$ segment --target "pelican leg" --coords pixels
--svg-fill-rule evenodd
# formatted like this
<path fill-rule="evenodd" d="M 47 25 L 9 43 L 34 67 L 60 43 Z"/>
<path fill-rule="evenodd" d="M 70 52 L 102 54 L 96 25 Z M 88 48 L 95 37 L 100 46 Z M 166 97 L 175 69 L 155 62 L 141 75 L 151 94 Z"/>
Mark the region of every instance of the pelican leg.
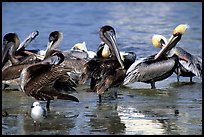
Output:
<path fill-rule="evenodd" d="M 99 103 L 103 102 L 102 101 L 102 99 L 101 94 L 98 95 L 99 99 Z"/>
<path fill-rule="evenodd" d="M 180 76 L 179 70 L 179 66 L 175 69 L 177 69 L 177 82 L 179 82 L 179 76 L 180 78 L 179 74 Z"/>
<path fill-rule="evenodd" d="M 115 98 L 117 99 L 118 98 L 117 91 L 115 91 L 114 94 Z"/>
<path fill-rule="evenodd" d="M 192 84 L 193 80 L 192 82 L 192 77 L 190 77 L 190 81 Z"/>
<path fill-rule="evenodd" d="M 117 95 L 118 90 L 119 89 L 115 87 L 114 89 L 113 87 L 114 99 L 117 99 L 118 97 L 118 93 Z"/>
<path fill-rule="evenodd" d="M 50 111 L 50 100 L 47 100 L 46 107 L 47 111 Z"/>
<path fill-rule="evenodd" d="M 157 88 L 155 86 L 155 82 L 151 82 L 151 88 L 153 89 Z"/>
<path fill-rule="evenodd" d="M 177 82 L 179 82 L 179 75 L 177 75 Z"/>
<path fill-rule="evenodd" d="M 35 132 L 37 128 L 37 124 L 36 121 L 34 121 L 33 125 L 33 129 Z"/>

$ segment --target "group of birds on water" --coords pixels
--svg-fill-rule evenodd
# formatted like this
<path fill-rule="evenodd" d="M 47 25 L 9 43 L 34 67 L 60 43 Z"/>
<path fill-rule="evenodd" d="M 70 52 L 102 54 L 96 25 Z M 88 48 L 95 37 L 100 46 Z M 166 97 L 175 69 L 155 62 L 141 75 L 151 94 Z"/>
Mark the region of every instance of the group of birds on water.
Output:
<path fill-rule="evenodd" d="M 75 91 L 77 86 L 89 82 L 90 88 L 86 91 L 96 92 L 99 97 L 99 102 L 103 102 L 101 97 L 109 88 L 124 86 L 134 82 L 142 82 L 151 84 L 151 88 L 155 88 L 155 82 L 163 80 L 169 77 L 175 72 L 177 76 L 177 81 L 179 81 L 179 76 L 190 77 L 190 81 L 191 83 L 194 76 L 202 77 L 202 58 L 191 54 L 180 47 L 176 47 L 176 44 L 181 40 L 182 36 L 188 28 L 188 24 L 179 24 L 173 31 L 172 36 L 168 39 L 161 35 L 154 34 L 152 37 L 152 43 L 155 47 L 160 48 L 160 51 L 156 54 L 140 59 L 136 59 L 136 53 L 132 52 L 119 52 L 115 29 L 111 26 L 107 25 L 101 27 L 99 33 L 101 41 L 96 52 L 87 50 L 85 42 L 75 44 L 70 50 L 64 51 L 59 50 L 59 46 L 63 38 L 63 33 L 59 31 L 55 31 L 51 32 L 48 39 L 47 48 L 44 50 L 35 49 L 31 50 L 25 48 L 31 43 L 31 41 L 39 35 L 39 31 L 32 32 L 22 43 L 16 33 L 7 33 L 3 38 L 2 61 L 2 82 L 4 89 L 11 85 L 17 85 L 19 89 L 29 96 L 34 97 L 37 101 L 32 104 L 31 116 L 35 122 L 39 120 L 41 121 L 43 116 L 46 116 L 45 110 L 40 105 L 39 101 L 47 101 L 46 106 L 48 111 L 50 107 L 50 101 L 56 99 L 70 100 L 72 101 L 79 102 L 78 98 L 69 94 Z"/>

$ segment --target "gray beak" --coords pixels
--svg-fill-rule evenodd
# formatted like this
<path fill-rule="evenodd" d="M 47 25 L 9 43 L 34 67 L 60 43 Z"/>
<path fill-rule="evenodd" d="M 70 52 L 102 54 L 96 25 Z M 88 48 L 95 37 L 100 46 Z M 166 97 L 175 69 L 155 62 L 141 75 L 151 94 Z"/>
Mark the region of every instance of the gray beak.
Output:
<path fill-rule="evenodd" d="M 177 36 L 172 35 L 169 40 L 169 41 L 166 46 L 164 46 L 154 58 L 155 60 L 162 56 L 163 56 L 174 47 L 176 46 L 176 45 L 180 40 L 181 39 L 181 35 L 175 35 Z"/>
<path fill-rule="evenodd" d="M 116 53 L 115 54 L 115 55 L 119 62 L 122 68 L 124 68 L 124 65 L 121 58 L 118 48 L 117 49 L 118 46 L 115 35 L 111 34 L 113 33 L 108 32 L 104 34 L 106 35 L 106 36 L 112 44 L 114 46 L 109 48 Z"/>

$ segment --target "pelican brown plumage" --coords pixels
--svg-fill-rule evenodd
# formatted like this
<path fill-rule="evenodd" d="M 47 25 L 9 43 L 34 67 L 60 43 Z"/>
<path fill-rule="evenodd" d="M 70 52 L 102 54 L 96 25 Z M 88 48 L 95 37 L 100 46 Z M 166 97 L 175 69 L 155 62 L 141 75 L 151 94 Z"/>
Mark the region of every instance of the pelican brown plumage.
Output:
<path fill-rule="evenodd" d="M 124 68 L 127 69 L 133 64 L 136 59 L 136 55 L 135 53 L 130 51 L 128 52 L 120 51 L 119 53 L 121 57 L 122 61 L 124 64 Z M 102 41 L 99 45 L 98 49 L 96 53 L 96 57 L 99 58 L 104 58 L 106 59 L 111 57 L 111 52 L 109 46 L 103 42 Z"/>
<path fill-rule="evenodd" d="M 86 81 L 86 79 L 84 79 L 82 80 L 81 76 L 82 74 L 85 70 L 85 66 L 84 66 L 87 62 L 87 60 L 82 58 L 77 57 L 72 55 L 71 53 L 62 51 L 62 53 L 64 56 L 64 61 L 59 65 L 65 68 L 72 68 L 72 70 L 67 72 L 70 76 L 72 80 L 74 80 L 76 84 L 84 84 Z M 47 55 L 48 57 L 50 53 L 49 51 L 54 50 L 58 50 L 58 48 L 60 44 L 63 39 L 63 33 L 59 31 L 52 31 L 49 36 L 49 40 L 47 46 L 46 52 L 45 59 Z"/>
<path fill-rule="evenodd" d="M 97 93 L 99 96 L 99 102 L 101 102 L 101 96 L 104 92 L 110 88 L 120 86 L 125 76 L 126 70 L 124 64 L 124 63 L 122 60 L 119 52 L 117 43 L 116 38 L 116 33 L 113 27 L 107 25 L 100 28 L 100 30 L 99 35 L 101 39 L 110 49 L 110 55 L 108 58 L 100 57 L 95 57 L 89 61 L 86 65 L 86 74 L 90 79 L 91 77 L 90 89 L 93 91 L 97 92 Z M 109 53 L 109 52 L 105 52 L 108 53 Z"/>
<path fill-rule="evenodd" d="M 32 41 L 33 40 L 38 36 L 39 32 L 37 31 L 33 31 L 35 32 L 31 32 L 27 38 L 22 42 L 20 44 L 20 40 L 17 34 L 15 33 L 8 33 L 4 35 L 3 41 L 3 45 L 4 47 L 2 51 L 2 66 L 4 66 L 6 62 L 10 59 L 11 63 L 9 63 L 9 66 L 12 62 L 12 64 L 16 64 L 20 62 L 26 58 L 34 52 L 34 50 L 26 50 L 25 47 L 29 45 Z M 10 52 L 10 56 L 9 54 Z"/>
<path fill-rule="evenodd" d="M 68 94 L 69 90 L 75 90 L 76 85 L 70 78 L 68 74 L 67 76 L 67 72 L 72 70 L 72 68 L 65 68 L 60 65 L 64 60 L 64 56 L 61 52 L 52 50 L 49 57 L 46 57 L 43 61 L 33 64 L 30 65 L 24 68 L 21 73 L 20 80 L 20 87 L 21 89 L 26 95 L 31 96 L 38 100 L 48 101 L 46 106 L 49 111 L 50 100 L 58 99 L 69 100 L 70 100 L 78 102 L 80 101 L 75 97 Z"/>
<path fill-rule="evenodd" d="M 18 47 L 19 49 L 20 41 L 18 35 L 15 33 L 8 33 L 4 36 L 3 40 L 3 44 L 4 48 L 2 54 L 2 83 L 6 85 L 18 85 L 20 74 L 23 68 L 27 65 L 31 63 L 35 63 L 39 61 L 41 61 L 40 60 L 37 55 L 30 52 L 31 51 L 26 51 L 26 49 L 21 47 L 20 50 L 17 51 Z M 27 46 L 36 36 L 36 35 L 34 32 L 30 34 L 21 44 L 23 46 Z M 4 89 L 6 87 L 5 85 Z"/>

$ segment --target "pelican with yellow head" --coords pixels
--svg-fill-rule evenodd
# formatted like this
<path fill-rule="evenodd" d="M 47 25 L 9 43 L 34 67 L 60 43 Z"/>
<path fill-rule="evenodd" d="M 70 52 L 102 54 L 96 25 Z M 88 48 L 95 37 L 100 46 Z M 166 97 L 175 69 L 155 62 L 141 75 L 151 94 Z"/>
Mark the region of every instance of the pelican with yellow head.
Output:
<path fill-rule="evenodd" d="M 175 55 L 178 56 L 179 60 L 179 64 L 175 70 L 175 72 L 177 75 L 177 80 L 179 83 L 179 76 L 188 77 L 190 77 L 190 82 L 192 82 L 192 77 L 196 76 L 201 77 L 202 77 L 202 58 L 201 58 L 198 56 L 193 55 L 188 52 L 180 47 L 175 47 L 178 42 L 181 38 L 181 34 L 182 36 L 185 32 L 188 27 L 189 29 L 189 26 L 184 24 L 180 24 L 182 25 L 178 25 L 173 31 L 173 34 L 169 40 L 170 41 L 168 43 L 167 40 L 164 36 L 160 35 L 153 35 L 152 40 L 153 45 L 157 48 L 161 48 L 160 55 L 161 55 L 168 52 L 167 56 L 171 56 Z M 169 46 L 169 43 L 170 43 L 171 46 Z"/>
<path fill-rule="evenodd" d="M 75 53 L 77 52 L 78 54 L 81 53 L 80 55 L 76 55 L 76 54 L 75 55 L 81 58 L 81 57 L 84 58 L 92 59 L 93 58 L 97 55 L 96 54 L 94 51 L 87 50 L 86 44 L 85 40 L 84 42 L 80 43 L 81 42 L 74 44 L 74 46 L 70 49 L 72 53 Z M 86 54 L 87 55 L 82 55 L 82 54 Z"/>
<path fill-rule="evenodd" d="M 161 56 L 165 54 L 169 51 L 174 47 L 176 46 L 176 44 L 180 41 L 182 36 L 186 31 L 189 27 L 189 25 L 187 24 L 181 24 L 179 25 L 173 30 L 172 35 L 168 41 L 168 43 L 164 46 L 166 47 L 163 47 L 160 51 L 154 58 L 155 59 L 157 59 Z"/>

